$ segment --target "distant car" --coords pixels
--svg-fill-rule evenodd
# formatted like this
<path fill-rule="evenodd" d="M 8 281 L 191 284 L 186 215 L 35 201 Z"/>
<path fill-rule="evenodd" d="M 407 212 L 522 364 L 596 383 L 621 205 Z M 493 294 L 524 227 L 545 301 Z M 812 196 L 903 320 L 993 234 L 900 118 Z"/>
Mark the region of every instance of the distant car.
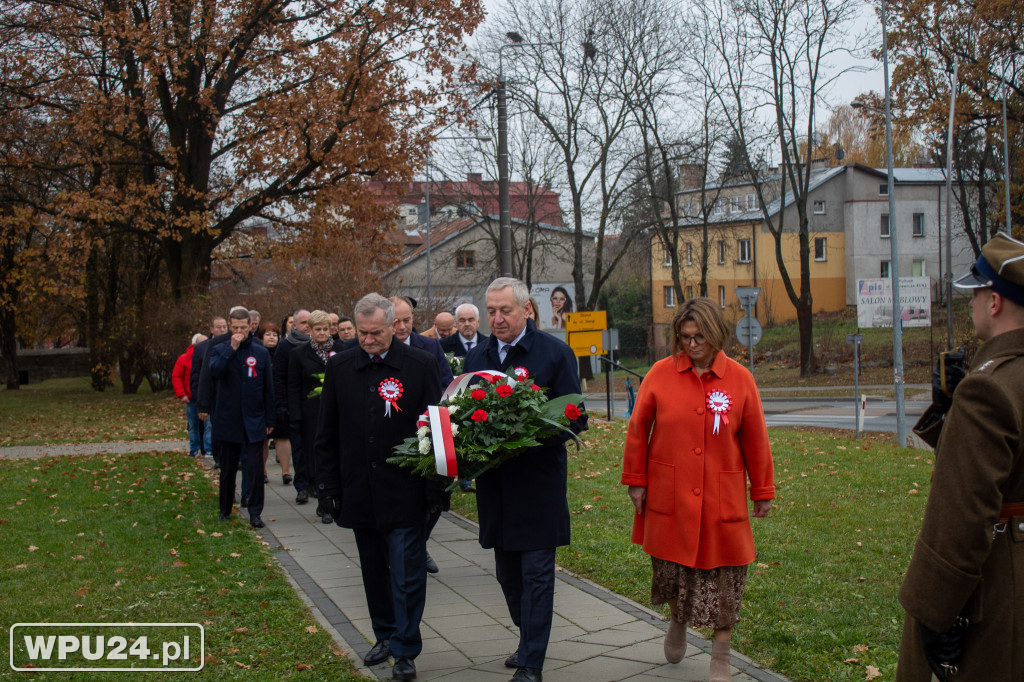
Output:
<path fill-rule="evenodd" d="M 911 307 L 907 308 L 904 308 L 901 313 L 901 319 L 905 322 L 916 320 L 928 319 L 928 311 L 922 308 L 916 307 Z"/>

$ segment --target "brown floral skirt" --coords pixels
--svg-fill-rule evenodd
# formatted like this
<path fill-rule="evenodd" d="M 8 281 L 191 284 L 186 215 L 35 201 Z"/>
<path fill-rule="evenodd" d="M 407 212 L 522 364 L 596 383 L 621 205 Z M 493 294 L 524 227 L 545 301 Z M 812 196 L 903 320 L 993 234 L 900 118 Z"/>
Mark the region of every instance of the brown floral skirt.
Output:
<path fill-rule="evenodd" d="M 746 581 L 747 566 L 726 566 L 710 569 L 692 568 L 652 556 L 652 602 L 656 607 L 665 604 L 676 604 L 677 622 L 700 628 L 719 629 L 730 629 L 739 619 L 739 613 Z"/>

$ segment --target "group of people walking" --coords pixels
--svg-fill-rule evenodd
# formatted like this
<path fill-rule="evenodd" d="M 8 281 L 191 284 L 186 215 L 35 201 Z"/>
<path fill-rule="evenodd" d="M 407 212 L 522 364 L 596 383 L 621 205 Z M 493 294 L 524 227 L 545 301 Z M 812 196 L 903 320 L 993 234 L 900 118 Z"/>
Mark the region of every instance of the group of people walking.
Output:
<path fill-rule="evenodd" d="M 351 339 L 337 338 L 329 313 L 297 311 L 273 338 L 257 342 L 246 309 L 231 310 L 225 330 L 190 348 L 193 389 L 182 398 L 201 419 L 213 420 L 213 451 L 221 466 L 220 518 L 229 518 L 237 464 L 244 455 L 243 487 L 252 526 L 262 526 L 264 440 L 270 435 L 290 440 L 298 503 L 317 496 L 321 519 L 354 530 L 375 642 L 364 662 L 373 666 L 394 657 L 393 679 L 415 679 L 428 570 L 438 571 L 425 549 L 430 530 L 450 501 L 442 478 L 422 478 L 387 462 L 395 445 L 416 432 L 418 418 L 452 380 L 444 350 L 464 356 L 465 371 L 524 369 L 551 397 L 580 392 L 576 359 L 564 342 L 538 330 L 527 285 L 513 278 L 498 278 L 485 291 L 490 336 L 478 335 L 479 311 L 467 304 L 437 317 L 428 337 L 412 330 L 412 300 L 368 294 L 355 305 Z M 1024 564 L 1024 405 L 1019 392 L 1024 365 L 1024 243 L 999 236 L 986 245 L 974 269 L 956 284 L 972 290 L 972 320 L 982 342 L 974 374 L 942 374 L 933 404 L 916 429 L 936 447 L 936 471 L 923 526 L 899 599 L 908 611 L 896 679 L 982 680 L 1024 680 L 1024 642 L 1017 627 L 1024 610 L 1018 569 Z M 673 321 L 673 354 L 653 365 L 640 387 L 626 437 L 621 480 L 635 509 L 631 539 L 652 557 L 652 603 L 668 606 L 671 615 L 663 646 L 666 661 L 677 664 L 687 654 L 686 625 L 713 630 L 710 680 L 730 680 L 730 638 L 739 617 L 748 566 L 755 558 L 751 519 L 767 517 L 776 493 L 772 456 L 760 397 L 751 372 L 724 353 L 732 334 L 719 306 L 705 297 L 681 303 Z M 566 441 L 554 438 L 481 475 L 476 482 L 481 545 L 494 551 L 496 577 L 521 638 L 506 660 L 514 682 L 541 681 L 552 623 L 556 548 L 570 543 Z M 588 428 L 583 406 L 570 427 L 576 434 Z"/>

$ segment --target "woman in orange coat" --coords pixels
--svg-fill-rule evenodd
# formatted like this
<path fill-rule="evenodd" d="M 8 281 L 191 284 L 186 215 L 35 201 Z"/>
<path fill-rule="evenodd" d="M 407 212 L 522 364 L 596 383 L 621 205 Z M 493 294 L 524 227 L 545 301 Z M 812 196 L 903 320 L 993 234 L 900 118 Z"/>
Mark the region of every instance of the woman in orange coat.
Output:
<path fill-rule="evenodd" d="M 711 681 L 730 680 L 729 656 L 732 627 L 738 620 L 748 564 L 756 558 L 746 499 L 747 479 L 755 517 L 766 517 L 775 495 L 772 460 L 763 411 L 753 376 L 742 365 L 728 358 L 722 350 L 732 333 L 718 307 L 709 298 L 693 298 L 682 304 L 673 321 L 674 355 L 655 363 L 642 382 L 628 427 L 622 479 L 636 508 L 632 539 L 653 557 L 652 600 L 655 605 L 669 604 L 672 616 L 664 645 L 666 660 L 679 663 L 686 651 L 686 625 L 713 629 Z"/>

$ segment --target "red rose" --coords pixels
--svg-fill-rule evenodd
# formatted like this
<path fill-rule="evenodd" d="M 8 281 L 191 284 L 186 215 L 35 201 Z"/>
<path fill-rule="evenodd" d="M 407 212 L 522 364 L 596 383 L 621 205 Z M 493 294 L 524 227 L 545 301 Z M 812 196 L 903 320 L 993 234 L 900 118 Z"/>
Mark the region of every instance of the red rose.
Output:
<path fill-rule="evenodd" d="M 499 381 L 505 378 L 497 375 L 489 375 L 485 378 L 492 384 L 496 384 Z"/>
<path fill-rule="evenodd" d="M 577 420 L 580 416 L 580 411 L 576 405 L 570 404 L 566 406 L 564 413 L 567 418 L 571 420 Z"/>
<path fill-rule="evenodd" d="M 471 419 L 476 422 L 485 422 L 488 418 L 488 413 L 482 409 L 478 409 L 471 415 Z"/>
<path fill-rule="evenodd" d="M 486 396 L 486 391 L 482 389 L 476 389 L 471 392 L 471 398 L 475 400 L 483 400 Z"/>
<path fill-rule="evenodd" d="M 542 390 L 540 387 L 535 384 L 533 384 L 532 383 L 531 388 L 534 391 L 538 391 Z"/>
<path fill-rule="evenodd" d="M 513 388 L 507 384 L 503 384 L 496 387 L 496 391 L 499 396 L 503 397 L 507 397 L 513 393 Z"/>

